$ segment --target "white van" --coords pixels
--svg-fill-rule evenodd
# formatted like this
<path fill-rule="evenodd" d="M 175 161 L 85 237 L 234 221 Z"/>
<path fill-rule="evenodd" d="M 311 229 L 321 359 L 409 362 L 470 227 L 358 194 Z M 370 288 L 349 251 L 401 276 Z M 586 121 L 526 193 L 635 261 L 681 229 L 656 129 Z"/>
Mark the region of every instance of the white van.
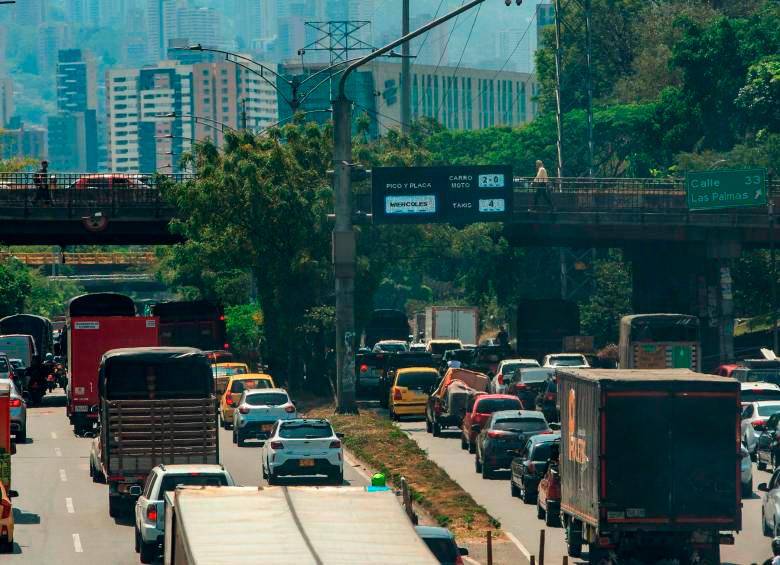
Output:
<path fill-rule="evenodd" d="M 6 354 L 9 358 L 20 359 L 24 367 L 27 368 L 31 366 L 37 354 L 35 343 L 31 335 L 9 334 L 7 335 L 0 335 L 0 351 Z"/>

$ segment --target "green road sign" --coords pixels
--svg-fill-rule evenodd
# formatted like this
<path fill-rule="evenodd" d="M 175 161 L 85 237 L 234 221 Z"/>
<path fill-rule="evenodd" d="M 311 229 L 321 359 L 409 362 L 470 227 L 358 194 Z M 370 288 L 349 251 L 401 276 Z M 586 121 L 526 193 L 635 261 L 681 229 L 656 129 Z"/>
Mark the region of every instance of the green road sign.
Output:
<path fill-rule="evenodd" d="M 767 204 L 766 169 L 746 169 L 744 170 L 714 170 L 686 173 L 685 180 L 688 206 L 689 210 L 705 210 L 740 207 L 762 206 Z"/>

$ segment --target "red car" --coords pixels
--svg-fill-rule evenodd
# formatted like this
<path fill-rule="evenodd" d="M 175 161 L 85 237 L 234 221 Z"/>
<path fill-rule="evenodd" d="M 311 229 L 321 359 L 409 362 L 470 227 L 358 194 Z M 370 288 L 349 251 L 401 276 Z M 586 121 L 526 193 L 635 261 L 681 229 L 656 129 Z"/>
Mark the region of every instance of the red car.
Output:
<path fill-rule="evenodd" d="M 474 453 L 476 448 L 476 439 L 480 430 L 484 425 L 490 416 L 495 412 L 503 410 L 518 410 L 522 409 L 522 404 L 517 396 L 501 394 L 484 394 L 476 397 L 472 408 L 466 412 L 461 427 L 462 432 L 461 437 L 461 449 L 467 449 L 470 453 Z"/>
<path fill-rule="evenodd" d="M 558 462 L 558 457 L 560 445 L 560 441 L 557 439 L 553 446 L 550 462 L 547 471 L 538 486 L 537 497 L 537 518 L 545 520 L 545 524 L 551 527 L 560 525 L 561 486 Z"/>

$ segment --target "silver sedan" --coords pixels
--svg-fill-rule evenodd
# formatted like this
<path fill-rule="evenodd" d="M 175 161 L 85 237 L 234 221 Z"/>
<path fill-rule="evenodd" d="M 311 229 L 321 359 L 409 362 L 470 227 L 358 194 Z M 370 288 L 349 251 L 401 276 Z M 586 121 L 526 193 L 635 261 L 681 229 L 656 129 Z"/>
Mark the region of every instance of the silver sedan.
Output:
<path fill-rule="evenodd" d="M 15 437 L 16 443 L 25 443 L 27 435 L 27 420 L 26 405 L 24 400 L 16 387 L 15 383 L 10 379 L 0 379 L 0 383 L 6 384 L 10 384 L 10 414 L 11 432 Z"/>

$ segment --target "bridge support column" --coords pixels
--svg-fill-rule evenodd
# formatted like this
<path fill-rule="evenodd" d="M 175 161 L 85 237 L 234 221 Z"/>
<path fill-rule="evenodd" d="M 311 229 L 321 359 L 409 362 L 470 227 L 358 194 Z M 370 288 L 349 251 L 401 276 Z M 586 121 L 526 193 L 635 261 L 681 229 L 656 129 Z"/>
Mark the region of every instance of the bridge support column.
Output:
<path fill-rule="evenodd" d="M 637 246 L 626 250 L 626 255 L 632 263 L 633 283 L 633 293 L 632 300 L 635 313 L 677 313 L 694 315 L 700 317 L 702 332 L 702 369 L 708 371 L 719 364 L 734 360 L 733 333 L 734 311 L 731 274 L 731 264 L 741 251 L 740 243 L 730 240 L 720 240 L 701 244 L 677 243 Z"/>

